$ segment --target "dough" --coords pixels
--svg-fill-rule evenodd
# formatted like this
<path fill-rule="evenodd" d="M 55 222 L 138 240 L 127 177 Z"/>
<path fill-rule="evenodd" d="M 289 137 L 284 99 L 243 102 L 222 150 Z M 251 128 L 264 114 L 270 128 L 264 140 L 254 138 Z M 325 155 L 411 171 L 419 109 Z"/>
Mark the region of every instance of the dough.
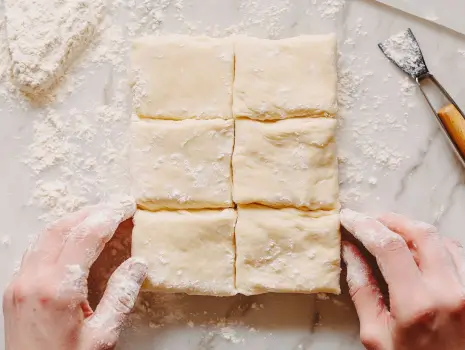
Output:
<path fill-rule="evenodd" d="M 132 121 L 132 138 L 131 169 L 133 188 L 133 192 L 139 207 L 150 210 L 165 209 L 223 208 L 233 206 L 232 199 L 231 159 L 234 137 L 234 125 L 233 120 L 185 120 L 181 121 L 147 120 Z"/>
<path fill-rule="evenodd" d="M 334 35 L 314 35 L 312 36 L 300 36 L 292 38 L 279 40 L 266 40 L 248 37 L 237 37 L 235 44 L 235 74 L 233 110 L 235 117 L 245 117 L 262 120 L 269 119 L 280 119 L 299 116 L 321 116 L 327 113 L 335 113 L 337 109 L 336 96 L 337 83 L 336 50 L 336 40 Z"/>
<path fill-rule="evenodd" d="M 294 207 L 315 210 L 326 209 L 333 209 L 338 207 L 338 173 L 335 140 L 336 120 L 331 118 L 294 118 L 273 122 L 263 122 L 246 119 L 236 119 L 235 145 L 232 164 L 233 168 L 234 187 L 233 192 L 234 202 L 241 204 L 258 203 L 273 207 Z"/>
<path fill-rule="evenodd" d="M 140 117 L 147 117 L 159 119 L 186 119 L 190 118 L 205 119 L 220 118 L 225 119 L 232 118 L 231 108 L 234 61 L 233 44 L 231 40 L 175 35 L 158 37 L 144 37 L 134 41 L 132 50 L 133 84 L 134 105 L 137 113 Z"/>
<path fill-rule="evenodd" d="M 134 217 L 134 227 L 132 239 L 132 255 L 147 260 L 149 267 L 148 277 L 144 285 L 144 289 L 167 292 L 176 292 L 197 295 L 207 295 L 226 296 L 236 294 L 235 287 L 235 271 L 234 226 L 236 219 L 236 213 L 232 208 L 223 210 L 173 211 L 150 212 L 138 210 Z"/>
<path fill-rule="evenodd" d="M 340 239 L 338 214 L 334 212 L 317 212 L 301 211 L 292 208 L 274 209 L 257 206 L 243 207 L 238 208 L 238 219 L 236 227 L 236 247 L 237 251 L 236 272 L 236 284 L 237 292 L 246 295 L 258 294 L 268 292 L 314 293 L 323 292 L 339 294 L 340 290 L 339 280 L 340 276 Z"/>

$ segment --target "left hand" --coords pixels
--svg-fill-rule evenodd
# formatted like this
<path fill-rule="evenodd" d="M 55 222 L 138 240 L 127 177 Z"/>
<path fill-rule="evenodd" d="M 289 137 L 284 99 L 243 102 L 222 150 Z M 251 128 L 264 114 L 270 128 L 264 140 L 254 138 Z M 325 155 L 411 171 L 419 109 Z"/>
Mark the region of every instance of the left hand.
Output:
<path fill-rule="evenodd" d="M 141 285 L 146 276 L 147 266 L 144 262 L 134 258 L 129 259 L 119 266 L 110 279 L 104 296 L 94 312 L 91 308 L 88 301 L 87 279 L 90 268 L 114 233 L 120 223 L 134 214 L 135 204 L 126 202 L 125 204 L 109 204 L 90 207 L 64 217 L 47 228 L 37 241 L 24 255 L 20 270 L 4 293 L 3 303 L 5 326 L 6 350 L 95 350 L 112 349 L 115 345 L 127 314 L 132 310 Z"/>

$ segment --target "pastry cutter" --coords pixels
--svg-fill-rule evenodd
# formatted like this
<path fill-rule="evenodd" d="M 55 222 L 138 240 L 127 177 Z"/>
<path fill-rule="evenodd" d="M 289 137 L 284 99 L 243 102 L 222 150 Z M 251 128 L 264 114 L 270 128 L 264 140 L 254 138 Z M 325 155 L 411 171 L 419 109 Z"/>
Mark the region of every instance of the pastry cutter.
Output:
<path fill-rule="evenodd" d="M 465 167 L 465 115 L 445 89 L 429 71 L 424 60 L 420 47 L 410 28 L 391 37 L 378 45 L 387 58 L 399 67 L 403 71 L 409 75 L 416 81 L 432 110 L 436 116 L 442 128 L 447 135 L 462 163 Z"/>

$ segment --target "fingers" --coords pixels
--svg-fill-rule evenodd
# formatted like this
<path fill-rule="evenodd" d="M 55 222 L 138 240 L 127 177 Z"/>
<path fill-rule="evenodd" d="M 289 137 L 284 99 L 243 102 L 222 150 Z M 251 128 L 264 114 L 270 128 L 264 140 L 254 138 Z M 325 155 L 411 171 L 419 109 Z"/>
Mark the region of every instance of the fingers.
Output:
<path fill-rule="evenodd" d="M 34 267 L 35 270 L 39 264 L 46 263 L 54 263 L 58 258 L 71 229 L 83 221 L 89 214 L 91 208 L 85 208 L 74 213 L 67 215 L 48 226 L 44 232 L 39 236 L 37 240 L 24 255 L 21 268 L 28 266 Z"/>
<path fill-rule="evenodd" d="M 378 220 L 391 230 L 402 236 L 413 248 L 417 254 L 419 266 L 422 271 L 432 271 L 440 269 L 442 270 L 446 264 L 450 265 L 452 261 L 445 248 L 436 228 L 433 226 L 423 222 L 415 221 L 411 220 L 404 216 L 393 213 L 387 213 L 379 217 Z"/>
<path fill-rule="evenodd" d="M 106 344 L 110 344 L 116 342 L 124 322 L 127 316 L 134 307 L 140 288 L 147 275 L 147 265 L 142 259 L 132 257 L 121 264 L 111 277 L 108 283 L 107 288 L 101 300 L 94 313 L 88 320 L 86 326 L 90 337 Z"/>
<path fill-rule="evenodd" d="M 133 215 L 135 208 L 134 202 L 117 202 L 119 203 L 106 204 L 96 208 L 77 226 L 71 230 L 64 247 L 60 255 L 59 262 L 62 266 L 71 265 L 76 265 L 81 266 L 86 272 L 97 258 L 103 249 L 105 245 L 111 238 L 120 223 Z"/>
<path fill-rule="evenodd" d="M 343 241 L 342 254 L 344 261 L 347 266 L 347 279 L 350 294 L 355 306 L 360 322 L 360 339 L 367 349 L 376 349 L 387 348 L 389 343 L 388 330 L 387 326 L 389 315 L 380 290 L 373 275 L 372 271 L 364 257 L 353 244 Z"/>
<path fill-rule="evenodd" d="M 435 227 L 426 223 L 412 220 L 404 216 L 393 213 L 388 213 L 381 216 L 379 220 L 390 229 L 402 236 L 406 241 L 411 243 L 417 253 L 419 266 L 428 281 L 431 281 L 432 287 L 440 292 L 446 284 L 450 292 L 455 291 L 461 295 L 463 289 L 459 274 L 456 268 L 451 255 L 446 247 L 442 238 Z"/>
<path fill-rule="evenodd" d="M 383 301 L 382 295 L 370 268 L 365 259 L 357 248 L 352 244 L 347 242 L 343 242 L 342 254 L 344 262 L 347 266 L 347 280 L 351 297 L 353 299 L 361 324 L 378 324 L 380 315 L 386 311 L 386 307 Z"/>
<path fill-rule="evenodd" d="M 463 284 L 465 284 L 465 250 L 460 242 L 454 240 L 443 236 L 443 241 L 445 245 L 452 257 L 454 264 Z"/>
<path fill-rule="evenodd" d="M 383 275 L 389 287 L 391 299 L 391 304 L 400 304 L 399 308 L 402 309 L 409 303 L 412 293 L 424 294 L 424 288 L 420 272 L 409 250 L 405 241 L 397 234 L 393 232 L 376 220 L 365 215 L 347 209 L 341 210 L 341 221 L 344 227 L 358 239 L 376 259 Z"/>

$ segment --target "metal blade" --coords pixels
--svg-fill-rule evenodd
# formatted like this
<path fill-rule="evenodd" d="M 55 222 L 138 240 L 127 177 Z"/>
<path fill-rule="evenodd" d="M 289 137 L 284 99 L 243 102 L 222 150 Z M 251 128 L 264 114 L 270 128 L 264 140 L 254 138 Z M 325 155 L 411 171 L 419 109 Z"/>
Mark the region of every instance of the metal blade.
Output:
<path fill-rule="evenodd" d="M 420 77 L 429 73 L 420 48 L 418 43 L 410 28 L 393 36 L 392 36 L 383 42 L 378 44 L 378 45 L 387 58 L 389 59 L 401 69 L 415 79 Z"/>

